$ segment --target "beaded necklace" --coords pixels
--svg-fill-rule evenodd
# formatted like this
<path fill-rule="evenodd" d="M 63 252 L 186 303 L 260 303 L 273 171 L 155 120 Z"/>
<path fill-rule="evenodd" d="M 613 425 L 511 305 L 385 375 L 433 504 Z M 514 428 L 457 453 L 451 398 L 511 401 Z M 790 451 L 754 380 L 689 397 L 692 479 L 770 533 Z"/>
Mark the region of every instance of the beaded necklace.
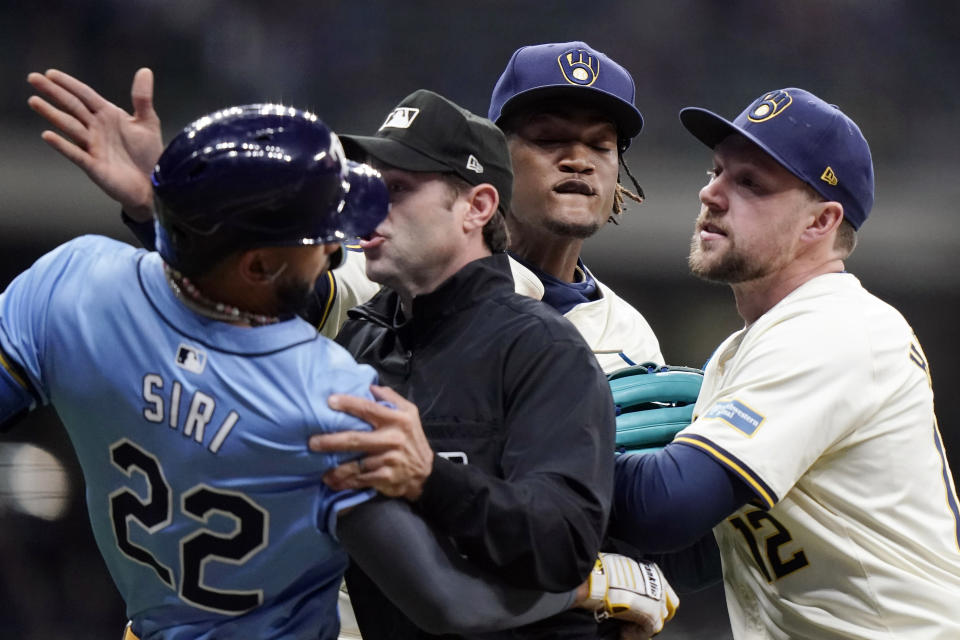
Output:
<path fill-rule="evenodd" d="M 199 314 L 212 319 L 234 323 L 242 322 L 254 327 L 272 324 L 279 322 L 280 317 L 252 313 L 224 303 L 214 301 L 204 296 L 188 278 L 164 262 L 164 273 L 169 286 L 177 298 L 193 311 Z"/>

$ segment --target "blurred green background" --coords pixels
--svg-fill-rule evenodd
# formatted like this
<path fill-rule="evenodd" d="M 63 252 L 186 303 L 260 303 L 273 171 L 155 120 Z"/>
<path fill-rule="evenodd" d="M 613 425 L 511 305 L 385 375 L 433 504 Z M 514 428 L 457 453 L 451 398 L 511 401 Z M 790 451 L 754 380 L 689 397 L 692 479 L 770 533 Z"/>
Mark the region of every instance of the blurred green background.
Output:
<path fill-rule="evenodd" d="M 50 0 L 31 4 L 8 0 L 0 9 L 0 288 L 47 250 L 80 233 L 96 232 L 135 242 L 120 222 L 118 208 L 38 138 L 44 123 L 26 107 L 26 73 L 54 67 L 74 74 L 120 105 L 129 107 L 129 83 L 136 68 L 149 65 L 156 73 L 156 104 L 168 139 L 197 115 L 232 104 L 274 100 L 313 110 L 338 132 L 373 133 L 393 105 L 416 88 L 430 88 L 485 116 L 490 91 L 514 48 L 538 42 L 584 40 L 632 71 L 646 127 L 627 153 L 627 162 L 645 190 L 648 200 L 589 242 L 583 256 L 593 272 L 641 310 L 657 332 L 668 363 L 698 366 L 739 323 L 728 288 L 696 281 L 686 273 L 686 253 L 710 154 L 678 125 L 677 110 L 686 105 L 703 106 L 732 117 L 765 90 L 799 85 L 840 106 L 859 123 L 873 149 L 877 177 L 876 206 L 847 265 L 873 291 L 899 308 L 913 326 L 931 363 L 941 428 L 955 469 L 960 467 L 960 403 L 953 357 L 960 355 L 954 314 L 960 306 L 960 231 L 957 224 L 960 116 L 960 23 L 954 3 L 904 0 L 645 1 L 539 2 L 497 0 L 408 2 L 203 0 Z M 94 546 L 85 517 L 80 473 L 54 412 L 43 409 L 0 439 L 0 638 L 119 638 L 126 616 Z M 685 597 L 678 616 L 660 638 L 730 638 L 720 588 Z M 26 454 L 25 442 L 53 453 L 64 467 Z M 62 502 L 61 518 L 42 517 Z M 14 482 L 27 468 L 26 489 Z"/>

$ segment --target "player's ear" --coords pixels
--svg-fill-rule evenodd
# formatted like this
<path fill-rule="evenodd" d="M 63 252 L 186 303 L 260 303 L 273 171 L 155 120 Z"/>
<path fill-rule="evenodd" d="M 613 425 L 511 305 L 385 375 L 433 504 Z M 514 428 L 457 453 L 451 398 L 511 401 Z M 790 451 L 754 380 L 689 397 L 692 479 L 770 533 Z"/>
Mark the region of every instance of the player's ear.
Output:
<path fill-rule="evenodd" d="M 237 271 L 243 282 L 253 285 L 269 284 L 275 279 L 278 265 L 284 262 L 278 259 L 268 247 L 244 250 L 237 257 Z"/>
<path fill-rule="evenodd" d="M 804 236 L 811 240 L 815 240 L 834 235 L 843 220 L 843 207 L 839 202 L 833 201 L 825 201 L 821 202 L 817 202 L 813 209 L 813 215 L 808 225 L 804 231 Z"/>
<path fill-rule="evenodd" d="M 485 226 L 492 216 L 496 214 L 499 201 L 499 195 L 497 189 L 489 183 L 483 183 L 472 187 L 464 196 L 469 207 L 464 217 L 464 229 L 467 231 L 480 230 Z"/>

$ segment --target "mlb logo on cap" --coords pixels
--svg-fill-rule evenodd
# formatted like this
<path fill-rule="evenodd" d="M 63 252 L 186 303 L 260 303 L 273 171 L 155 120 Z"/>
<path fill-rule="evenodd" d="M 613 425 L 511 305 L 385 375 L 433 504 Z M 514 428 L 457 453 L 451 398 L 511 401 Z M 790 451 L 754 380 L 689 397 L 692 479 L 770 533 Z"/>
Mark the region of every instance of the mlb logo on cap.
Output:
<path fill-rule="evenodd" d="M 414 120 L 421 111 L 416 108 L 409 108 L 401 107 L 393 110 L 386 119 L 379 129 L 380 130 L 387 128 L 399 128 L 404 129 L 408 128 L 412 125 Z"/>
<path fill-rule="evenodd" d="M 412 93 L 402 100 L 389 114 L 374 136 L 340 135 L 349 158 L 368 156 L 378 162 L 398 169 L 415 172 L 454 173 L 471 185 L 488 183 L 496 187 L 499 195 L 499 206 L 503 214 L 508 210 L 511 198 L 513 177 L 509 151 L 504 133 L 489 120 L 479 117 L 446 98 L 432 91 L 421 89 Z"/>

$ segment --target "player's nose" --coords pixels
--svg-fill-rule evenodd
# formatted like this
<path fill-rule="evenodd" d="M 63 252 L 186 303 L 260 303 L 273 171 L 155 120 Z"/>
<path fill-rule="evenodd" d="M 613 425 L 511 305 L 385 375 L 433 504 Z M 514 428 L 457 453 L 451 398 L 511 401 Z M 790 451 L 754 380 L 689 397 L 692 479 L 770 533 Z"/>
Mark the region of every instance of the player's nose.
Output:
<path fill-rule="evenodd" d="M 595 164 L 590 155 L 589 150 L 586 145 L 578 142 L 572 142 L 562 148 L 559 164 L 562 171 L 587 174 L 593 172 L 595 168 Z"/>
<path fill-rule="evenodd" d="M 714 178 L 701 188 L 699 195 L 700 202 L 709 209 L 715 211 L 722 211 L 726 209 L 727 200 L 719 180 Z"/>

